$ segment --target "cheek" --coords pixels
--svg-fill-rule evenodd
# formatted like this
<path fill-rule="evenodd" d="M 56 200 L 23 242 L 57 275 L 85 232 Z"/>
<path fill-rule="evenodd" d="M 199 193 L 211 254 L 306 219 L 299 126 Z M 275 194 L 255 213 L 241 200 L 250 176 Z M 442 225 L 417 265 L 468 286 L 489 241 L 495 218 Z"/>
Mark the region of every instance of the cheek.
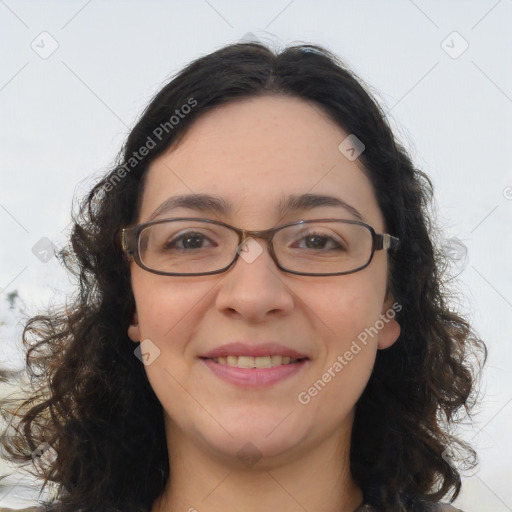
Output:
<path fill-rule="evenodd" d="M 324 288 L 320 296 L 321 305 L 316 306 L 321 313 L 320 317 L 324 320 L 327 327 L 329 345 L 334 346 L 339 350 L 347 346 L 378 319 L 381 311 L 385 288 L 376 286 L 376 282 L 371 279 L 362 280 L 357 278 L 357 273 L 352 276 L 342 276 L 344 280 Z"/>
<path fill-rule="evenodd" d="M 323 352 L 315 369 L 313 377 L 309 379 L 303 390 L 302 400 L 310 401 L 317 415 L 322 418 L 326 425 L 334 427 L 339 424 L 354 406 L 366 386 L 373 370 L 377 349 L 377 339 L 367 335 L 368 329 L 379 317 L 382 298 L 376 296 L 375 286 L 364 287 L 359 280 L 358 284 L 344 283 L 343 288 L 325 290 L 324 313 L 321 324 L 325 324 L 321 330 L 324 334 L 321 340 Z"/>
<path fill-rule="evenodd" d="M 132 287 L 136 304 L 141 340 L 151 340 L 146 346 L 151 355 L 151 363 L 145 366 L 145 372 L 152 388 L 165 410 L 173 417 L 180 417 L 180 410 L 187 402 L 183 393 L 183 386 L 187 386 L 190 362 L 187 357 L 188 340 L 193 338 L 198 325 L 198 315 L 202 315 L 203 303 L 200 299 L 205 297 L 211 285 L 205 289 L 191 282 L 189 286 L 170 277 L 154 276 L 134 270 L 132 274 Z"/>
<path fill-rule="evenodd" d="M 175 347 L 179 344 L 180 337 L 175 334 L 182 333 L 192 328 L 196 324 L 190 320 L 201 310 L 201 298 L 204 298 L 208 290 L 192 285 L 188 286 L 171 281 L 172 278 L 168 278 L 161 276 L 142 275 L 134 270 L 132 277 L 132 286 L 136 304 L 141 337 L 153 340 L 164 349 L 168 344 L 168 339 L 176 340 Z"/>

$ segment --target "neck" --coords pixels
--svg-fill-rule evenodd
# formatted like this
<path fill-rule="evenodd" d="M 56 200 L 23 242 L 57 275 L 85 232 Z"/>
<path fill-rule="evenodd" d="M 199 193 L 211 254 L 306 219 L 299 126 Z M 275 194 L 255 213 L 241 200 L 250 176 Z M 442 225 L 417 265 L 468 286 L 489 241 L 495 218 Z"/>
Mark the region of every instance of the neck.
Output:
<path fill-rule="evenodd" d="M 297 455 L 275 457 L 261 458 L 250 467 L 241 467 L 240 460 L 219 459 L 218 455 L 202 450 L 186 436 L 176 428 L 167 428 L 167 441 L 170 454 L 170 478 L 162 495 L 153 505 L 152 512 L 224 512 L 228 510 L 241 510 L 245 512 L 266 512 L 270 510 L 279 510 L 283 512 L 353 512 L 362 501 L 362 493 L 351 477 L 349 462 L 350 431 L 340 436 L 339 432 L 331 439 L 326 439 L 323 444 Z"/>

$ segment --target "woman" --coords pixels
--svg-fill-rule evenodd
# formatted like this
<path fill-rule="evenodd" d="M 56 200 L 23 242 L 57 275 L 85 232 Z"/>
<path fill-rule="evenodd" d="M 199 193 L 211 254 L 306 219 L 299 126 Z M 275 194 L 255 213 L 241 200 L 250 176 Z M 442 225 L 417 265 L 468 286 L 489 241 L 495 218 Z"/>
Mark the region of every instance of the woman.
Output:
<path fill-rule="evenodd" d="M 480 351 L 485 359 L 485 347 L 465 319 L 448 309 L 442 277 L 446 259 L 433 245 L 433 227 L 426 211 L 432 196 L 431 183 L 399 146 L 374 100 L 336 57 L 318 46 L 302 45 L 275 54 L 259 44 L 238 44 L 225 47 L 190 64 L 156 95 L 127 139 L 117 166 L 89 193 L 75 222 L 70 249 L 61 256 L 78 278 L 79 294 L 71 307 L 30 320 L 24 335 L 31 367 L 43 368 L 40 393 L 11 414 L 19 429 L 2 440 L 13 460 L 27 461 L 51 454 L 40 467 L 48 482 L 58 483 L 59 496 L 50 510 L 75 511 L 294 511 L 401 511 L 456 510 L 439 500 L 457 497 L 461 484 L 453 453 L 471 465 L 475 452 L 450 434 L 456 412 L 470 409 L 475 377 L 467 355 Z"/>

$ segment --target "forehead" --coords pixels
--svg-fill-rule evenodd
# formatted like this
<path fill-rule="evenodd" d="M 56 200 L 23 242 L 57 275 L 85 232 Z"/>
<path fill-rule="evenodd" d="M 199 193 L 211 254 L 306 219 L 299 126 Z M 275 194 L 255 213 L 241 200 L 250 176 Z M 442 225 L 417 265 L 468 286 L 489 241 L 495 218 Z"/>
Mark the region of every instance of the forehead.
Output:
<path fill-rule="evenodd" d="M 265 96 L 241 100 L 217 108 L 199 117 L 193 124 L 178 145 L 154 160 L 149 167 L 142 199 L 140 221 L 146 221 L 158 206 L 172 196 L 193 193 L 206 193 L 222 197 L 233 206 L 232 213 L 252 224 L 244 227 L 258 229 L 276 220 L 280 206 L 290 195 L 313 194 L 334 195 L 358 209 L 366 221 L 379 228 L 382 220 L 371 183 L 357 160 L 351 162 L 337 148 L 349 134 L 330 119 L 320 107 L 296 98 L 277 96 Z"/>

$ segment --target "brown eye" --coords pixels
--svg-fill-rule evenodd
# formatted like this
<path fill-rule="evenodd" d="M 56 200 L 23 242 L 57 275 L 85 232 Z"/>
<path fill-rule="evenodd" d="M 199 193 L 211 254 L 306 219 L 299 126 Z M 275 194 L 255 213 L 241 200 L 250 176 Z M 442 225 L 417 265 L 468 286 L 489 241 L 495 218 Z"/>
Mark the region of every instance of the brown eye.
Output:
<path fill-rule="evenodd" d="M 210 240 L 200 233 L 194 232 L 190 232 L 176 237 L 165 244 L 164 249 L 171 249 L 175 248 L 180 249 L 198 249 L 203 248 L 203 243 Z M 181 242 L 181 246 L 178 244 Z M 176 248 L 176 243 L 178 245 Z"/>

